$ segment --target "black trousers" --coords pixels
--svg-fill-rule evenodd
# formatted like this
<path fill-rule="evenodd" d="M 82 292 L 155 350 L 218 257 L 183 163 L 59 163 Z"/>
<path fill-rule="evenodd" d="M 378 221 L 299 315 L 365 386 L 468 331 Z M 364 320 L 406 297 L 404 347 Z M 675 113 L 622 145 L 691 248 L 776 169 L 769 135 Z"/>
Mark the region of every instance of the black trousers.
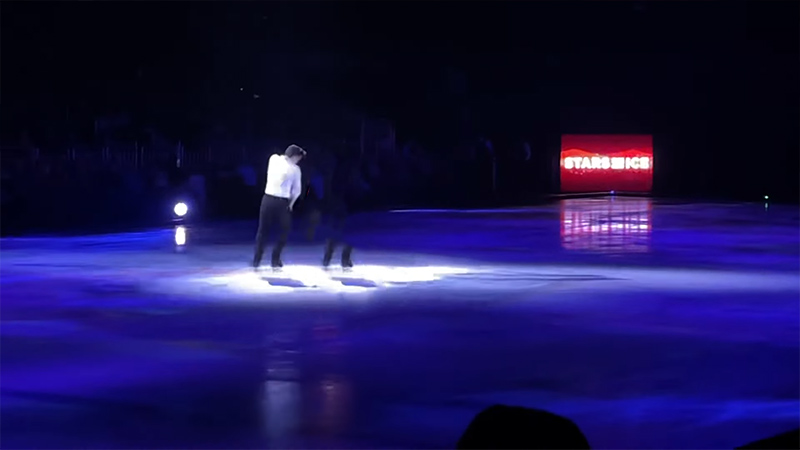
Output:
<path fill-rule="evenodd" d="M 282 250 L 286 245 L 291 228 L 292 219 L 288 199 L 265 194 L 261 199 L 259 223 L 256 237 L 255 252 L 253 262 L 253 266 L 258 267 L 261 262 L 266 244 L 268 234 L 273 223 L 277 221 L 280 228 L 279 236 L 273 250 L 271 259 L 273 266 L 280 262 Z"/>
<path fill-rule="evenodd" d="M 342 246 L 341 261 L 342 267 L 351 267 L 352 265 L 351 256 L 353 248 L 343 236 L 345 225 L 345 218 L 336 218 L 332 228 L 331 236 L 327 239 L 323 255 L 323 263 L 326 267 L 330 262 L 337 246 Z"/>
<path fill-rule="evenodd" d="M 308 203 L 308 222 L 309 227 L 306 234 L 309 240 L 313 240 L 316 230 L 321 223 L 323 216 L 327 216 L 330 220 L 330 224 L 329 233 L 327 237 L 323 255 L 323 261 L 326 266 L 329 263 L 336 248 L 342 246 L 342 262 L 344 266 L 351 259 L 352 247 L 345 237 L 348 213 L 347 208 L 343 200 L 339 198 L 327 198 L 322 200 L 313 200 Z"/>

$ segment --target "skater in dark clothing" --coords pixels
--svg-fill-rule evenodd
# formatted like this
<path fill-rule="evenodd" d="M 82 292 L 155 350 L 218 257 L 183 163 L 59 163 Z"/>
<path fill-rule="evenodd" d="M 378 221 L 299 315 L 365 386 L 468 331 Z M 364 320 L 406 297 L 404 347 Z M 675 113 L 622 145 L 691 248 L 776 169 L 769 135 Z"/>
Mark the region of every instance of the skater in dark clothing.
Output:
<path fill-rule="evenodd" d="M 287 242 L 291 227 L 291 214 L 295 204 L 302 192 L 302 175 L 298 164 L 306 154 L 305 150 L 296 145 L 290 145 L 282 155 L 275 154 L 271 156 L 268 165 L 266 187 L 261 203 L 259 221 L 253 263 L 254 269 L 259 267 L 263 256 L 267 235 L 273 222 L 277 220 L 280 226 L 280 234 L 272 253 L 271 264 L 272 268 L 279 268 L 283 266 L 281 259 L 281 253 Z"/>
<path fill-rule="evenodd" d="M 342 246 L 341 264 L 344 269 L 353 267 L 351 256 L 353 248 L 344 237 L 348 212 L 344 194 L 347 182 L 338 175 L 342 172 L 339 169 L 333 177 L 323 175 L 319 173 L 313 175 L 309 181 L 307 188 L 306 201 L 308 201 L 309 217 L 309 227 L 307 231 L 307 238 L 312 241 L 324 216 L 329 219 L 329 231 L 324 247 L 322 263 L 323 267 L 328 267 L 332 261 L 334 253 L 337 247 Z"/>

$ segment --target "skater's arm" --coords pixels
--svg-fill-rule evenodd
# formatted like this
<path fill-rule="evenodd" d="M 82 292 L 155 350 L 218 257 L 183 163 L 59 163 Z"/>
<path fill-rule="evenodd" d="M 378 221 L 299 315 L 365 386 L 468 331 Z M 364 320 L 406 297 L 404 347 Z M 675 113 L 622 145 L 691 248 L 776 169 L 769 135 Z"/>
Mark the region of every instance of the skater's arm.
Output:
<path fill-rule="evenodd" d="M 292 210 L 295 203 L 299 197 L 302 191 L 302 178 L 301 171 L 298 169 L 291 174 L 292 180 L 290 195 L 290 202 L 289 209 Z"/>

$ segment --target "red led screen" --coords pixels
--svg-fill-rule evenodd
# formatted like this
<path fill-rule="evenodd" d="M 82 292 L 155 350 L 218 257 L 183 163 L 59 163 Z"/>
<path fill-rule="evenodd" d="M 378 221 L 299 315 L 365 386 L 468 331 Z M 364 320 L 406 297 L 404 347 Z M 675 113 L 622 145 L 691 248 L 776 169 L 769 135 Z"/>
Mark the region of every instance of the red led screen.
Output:
<path fill-rule="evenodd" d="M 652 191 L 653 173 L 653 147 L 651 135 L 562 135 L 560 170 L 561 191 L 567 193 L 612 191 L 646 193 Z"/>

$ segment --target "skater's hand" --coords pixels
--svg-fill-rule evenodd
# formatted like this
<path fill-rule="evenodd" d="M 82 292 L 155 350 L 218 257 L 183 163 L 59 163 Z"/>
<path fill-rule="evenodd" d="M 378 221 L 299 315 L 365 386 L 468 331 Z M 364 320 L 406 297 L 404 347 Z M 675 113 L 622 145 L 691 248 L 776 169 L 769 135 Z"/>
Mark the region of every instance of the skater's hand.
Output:
<path fill-rule="evenodd" d="M 288 206 L 288 211 L 291 212 L 293 211 L 293 206 L 291 205 Z"/>

